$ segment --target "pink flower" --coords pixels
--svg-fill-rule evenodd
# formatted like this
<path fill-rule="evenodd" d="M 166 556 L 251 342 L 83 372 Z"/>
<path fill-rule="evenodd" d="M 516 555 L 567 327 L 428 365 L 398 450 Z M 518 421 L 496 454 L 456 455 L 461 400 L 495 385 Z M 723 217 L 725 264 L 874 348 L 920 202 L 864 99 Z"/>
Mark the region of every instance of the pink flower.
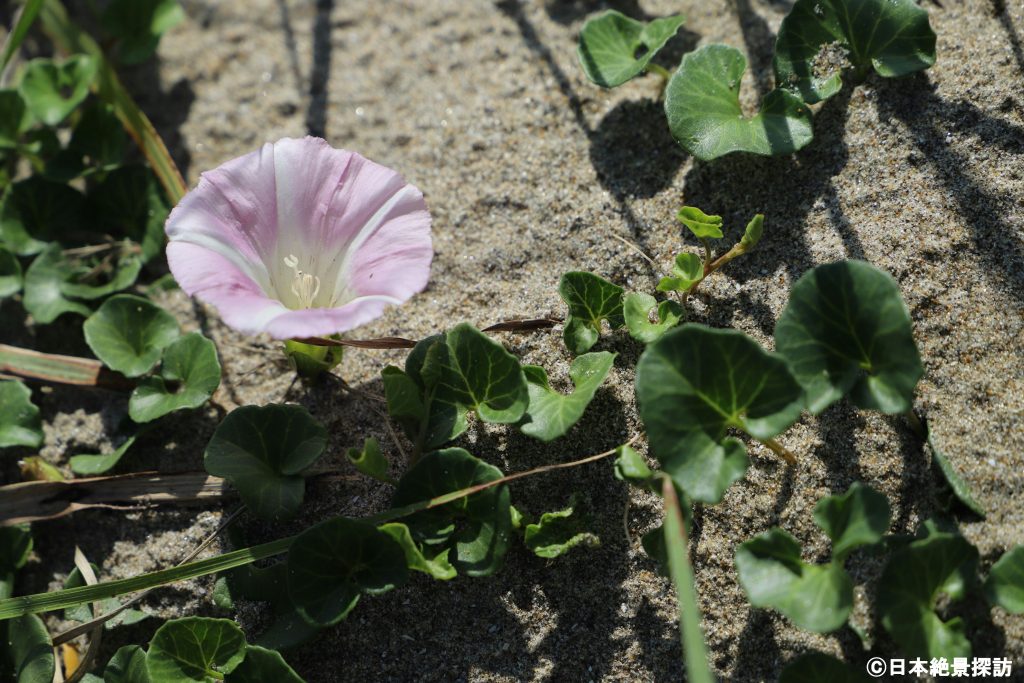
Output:
<path fill-rule="evenodd" d="M 282 139 L 202 174 L 198 186 L 186 195 L 171 213 L 165 227 L 169 240 L 167 256 L 172 274 L 185 292 L 215 306 L 226 324 L 250 335 L 265 332 L 278 339 L 322 336 L 347 331 L 379 317 L 387 305 L 399 305 L 426 286 L 432 254 L 429 214 L 421 192 L 392 170 L 350 151 L 333 149 L 322 138 Z"/>

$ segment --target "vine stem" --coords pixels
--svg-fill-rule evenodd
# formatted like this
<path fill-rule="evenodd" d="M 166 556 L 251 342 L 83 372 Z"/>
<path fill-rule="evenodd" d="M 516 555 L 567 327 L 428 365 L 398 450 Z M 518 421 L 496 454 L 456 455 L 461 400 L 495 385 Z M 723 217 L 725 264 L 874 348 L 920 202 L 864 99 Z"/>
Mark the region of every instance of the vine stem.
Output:
<path fill-rule="evenodd" d="M 297 536 L 292 536 L 234 551 L 209 558 L 134 577 L 57 591 L 9 598 L 0 600 L 0 621 L 25 615 L 60 609 L 191 579 L 228 570 L 287 552 Z M 376 525 L 396 520 L 419 511 L 438 507 L 496 486 L 537 474 L 575 467 L 594 462 L 615 454 L 618 447 L 573 461 L 543 466 L 465 488 L 430 499 L 362 518 L 364 522 Z M 643 436 L 641 431 L 632 437 L 623 445 L 631 445 Z"/>
<path fill-rule="evenodd" d="M 760 442 L 771 450 L 777 455 L 785 460 L 789 465 L 796 465 L 798 461 L 795 455 L 774 439 L 759 440 Z"/>
<path fill-rule="evenodd" d="M 651 62 L 646 67 L 647 71 L 655 74 L 663 78 L 666 83 L 671 79 L 671 73 L 663 67 L 655 63 Z"/>

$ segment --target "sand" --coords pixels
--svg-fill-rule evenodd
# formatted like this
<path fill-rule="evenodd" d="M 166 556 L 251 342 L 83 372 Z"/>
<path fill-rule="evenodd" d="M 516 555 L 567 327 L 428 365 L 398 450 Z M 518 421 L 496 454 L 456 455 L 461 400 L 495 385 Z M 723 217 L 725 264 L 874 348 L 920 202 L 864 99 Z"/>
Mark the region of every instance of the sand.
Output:
<path fill-rule="evenodd" d="M 575 39 L 586 15 L 610 5 L 642 18 L 684 11 L 689 21 L 667 50 L 666 67 L 693 46 L 720 41 L 744 50 L 755 70 L 745 78 L 744 104 L 752 108 L 770 85 L 772 39 L 790 3 L 780 0 L 673 2 L 386 0 L 370 3 L 253 0 L 185 1 L 189 19 L 162 42 L 157 63 L 127 75 L 193 185 L 200 172 L 280 137 L 313 133 L 399 170 L 423 191 L 433 215 L 435 257 L 429 289 L 358 334 L 422 337 L 463 321 L 484 324 L 507 318 L 563 314 L 556 281 L 565 270 L 590 270 L 630 288 L 650 292 L 679 249 L 695 247 L 672 217 L 684 202 L 722 215 L 734 240 L 754 211 L 767 215 L 762 246 L 708 282 L 690 311 L 692 321 L 741 329 L 770 348 L 772 330 L 794 280 L 814 265 L 844 258 L 864 258 L 895 276 L 909 308 L 926 369 L 916 406 L 930 419 L 935 435 L 989 513 L 985 521 L 963 516 L 962 532 L 980 549 L 983 569 L 1024 538 L 1024 347 L 1024 53 L 1024 5 L 976 0 L 925 2 L 938 37 L 938 64 L 928 72 L 894 82 L 873 76 L 824 104 L 816 114 L 814 143 L 791 158 L 732 157 L 697 163 L 676 147 L 666 130 L 654 76 L 605 92 L 587 83 L 575 59 Z M 660 520 L 659 501 L 615 481 L 610 460 L 596 464 L 514 484 L 513 503 L 535 514 L 564 506 L 577 491 L 603 544 L 552 561 L 515 547 L 498 576 L 441 583 L 422 579 L 382 597 L 365 598 L 346 622 L 285 656 L 308 681 L 665 681 L 683 678 L 672 590 L 635 541 Z M 797 468 L 785 468 L 767 449 L 752 445 L 750 473 L 717 505 L 700 512 L 691 549 L 712 664 L 723 681 L 772 681 L 794 656 L 811 650 L 842 654 L 856 667 L 893 646 L 874 624 L 870 585 L 883 566 L 877 558 L 860 553 L 848 564 L 858 586 L 854 623 L 869 634 L 870 654 L 850 628 L 825 636 L 803 633 L 775 612 L 748 607 L 731 559 L 737 544 L 777 524 L 797 536 L 809 561 L 825 559 L 830 547 L 809 516 L 817 499 L 861 479 L 887 494 L 894 510 L 892 533 L 911 532 L 936 509 L 927 453 L 902 422 L 839 404 L 817 418 L 806 416 L 779 439 L 801 459 Z M 189 329 L 201 329 L 218 343 L 226 375 L 213 408 L 163 421 L 119 469 L 195 470 L 222 409 L 287 400 L 307 406 L 331 430 L 326 462 L 351 476 L 343 451 L 375 435 L 400 472 L 401 457 L 368 399 L 346 393 L 332 380 L 297 385 L 269 341 L 245 338 L 222 325 L 214 312 L 173 291 L 164 300 Z M 109 579 L 172 564 L 216 525 L 216 510 L 163 510 L 138 513 L 90 512 L 35 527 L 39 558 L 26 589 L 55 588 L 78 543 Z M 597 348 L 618 352 L 616 366 L 578 427 L 565 438 L 545 446 L 503 428 L 476 426 L 458 443 L 509 473 L 599 452 L 623 442 L 639 430 L 630 371 L 642 349 L 622 333 L 603 338 Z M 125 400 L 81 392 L 54 392 L 41 397 L 48 427 L 44 455 L 53 462 L 108 446 Z M 386 508 L 391 488 L 364 478 L 346 477 L 311 484 L 301 519 L 275 529 L 247 520 L 242 525 L 252 543 L 292 532 L 332 514 L 360 515 Z M 967 615 L 976 655 L 1012 657 L 1024 681 L 1024 620 L 973 602 L 950 611 Z M 558 386 L 566 388 L 569 357 L 557 331 L 500 337 L 524 361 L 546 366 Z M 215 613 L 207 578 L 155 592 L 145 606 L 160 616 Z M 363 392 L 381 393 L 380 368 L 403 360 L 401 352 L 351 351 L 337 373 Z M 103 650 L 147 637 L 160 622 L 153 618 L 139 628 L 108 633 Z M 59 332 L 42 330 L 21 340 L 44 350 L 69 351 Z M 245 605 L 236 617 L 254 636 L 268 615 L 256 605 Z M 657 270 L 615 236 L 635 243 L 660 265 Z"/>

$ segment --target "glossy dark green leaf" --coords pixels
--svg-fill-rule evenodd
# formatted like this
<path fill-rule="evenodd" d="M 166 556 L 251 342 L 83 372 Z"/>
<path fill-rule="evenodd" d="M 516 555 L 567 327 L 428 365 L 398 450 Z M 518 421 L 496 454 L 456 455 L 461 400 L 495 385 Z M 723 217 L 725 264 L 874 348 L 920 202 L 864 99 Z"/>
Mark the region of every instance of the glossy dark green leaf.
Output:
<path fill-rule="evenodd" d="M 0 623 L 0 676 L 15 683 L 53 683 L 56 663 L 50 637 L 42 620 L 34 614 L 29 614 Z"/>
<path fill-rule="evenodd" d="M 822 565 L 809 564 L 802 561 L 800 546 L 791 535 L 779 528 L 774 528 L 741 544 L 736 551 L 735 559 L 739 580 L 753 606 L 777 609 L 800 628 L 821 633 L 837 630 L 845 623 L 853 607 L 853 584 L 840 563 L 834 562 Z"/>
<path fill-rule="evenodd" d="M 13 89 L 0 89 L 0 149 L 12 149 L 17 146 L 21 135 L 31 123 L 31 118 L 27 111 L 24 101 L 18 91 Z"/>
<path fill-rule="evenodd" d="M 161 626 L 152 637 L 146 659 L 146 665 L 152 683 L 183 683 L 187 681 L 206 683 L 210 679 L 220 679 L 235 669 L 242 661 L 246 653 L 245 633 L 231 620 L 196 617 L 185 617 L 168 621 Z"/>
<path fill-rule="evenodd" d="M 347 452 L 347 458 L 360 472 L 375 479 L 388 483 L 394 483 L 394 479 L 388 474 L 389 464 L 381 452 L 376 438 L 372 437 L 366 439 L 362 449 L 350 448 Z"/>
<path fill-rule="evenodd" d="M 247 645 L 245 657 L 241 664 L 225 677 L 226 683 L 304 683 L 303 679 L 292 669 L 277 651 L 253 645 Z"/>
<path fill-rule="evenodd" d="M 741 80 L 746 67 L 746 61 L 741 52 L 730 46 L 713 44 L 685 55 L 679 68 L 672 77 L 666 90 L 665 109 L 672 135 L 681 146 L 698 159 L 706 161 L 737 151 L 766 155 L 789 154 L 807 145 L 813 138 L 811 112 L 800 98 L 785 90 L 777 89 L 767 94 L 761 104 L 760 112 L 752 118 L 745 118 L 738 99 Z"/>
<path fill-rule="evenodd" d="M 79 54 L 59 63 L 49 59 L 38 58 L 29 62 L 24 69 L 19 86 L 19 91 L 25 101 L 27 107 L 37 119 L 49 126 L 55 126 L 65 119 L 87 96 L 98 67 L 97 61 L 90 56 Z"/>
<path fill-rule="evenodd" d="M 403 548 L 388 534 L 365 522 L 339 517 L 335 517 L 309 528 L 296 537 L 288 552 L 287 565 L 289 595 L 301 614 L 313 624 L 327 626 L 343 620 L 356 604 L 362 592 L 381 593 L 406 583 L 408 571 Z"/>
<path fill-rule="evenodd" d="M 83 329 L 86 342 L 99 359 L 112 369 L 130 377 L 137 377 L 150 371 L 160 359 L 165 348 L 179 337 L 178 323 L 172 315 L 147 299 L 131 295 L 122 294 L 109 298 L 84 322 Z"/>
<path fill-rule="evenodd" d="M 488 576 L 501 567 L 510 541 L 511 525 L 509 490 L 502 484 L 429 510 L 416 513 L 404 519 L 417 542 L 437 546 L 444 545 L 455 550 L 448 558 L 457 571 L 472 576 Z M 474 457 L 462 448 L 449 448 L 424 455 L 399 481 L 392 503 L 395 508 L 427 500 L 472 486 L 501 478 L 502 474 L 499 469 Z"/>
<path fill-rule="evenodd" d="M 675 259 L 672 276 L 661 278 L 657 287 L 657 291 L 668 292 L 676 291 L 686 292 L 702 279 L 704 274 L 704 265 L 700 257 L 691 253 L 679 253 Z"/>
<path fill-rule="evenodd" d="M 0 212 L 0 239 L 11 251 L 23 256 L 36 254 L 42 251 L 48 242 L 55 240 L 73 241 L 74 233 L 82 231 L 84 199 L 81 193 L 66 185 L 52 182 L 37 176 L 13 184 L 4 196 Z"/>
<path fill-rule="evenodd" d="M 789 363 L 794 375 L 806 391 L 808 409 L 816 415 L 846 394 L 857 407 L 889 413 L 903 413 L 910 409 L 916 384 L 924 372 L 912 333 L 910 317 L 896 283 L 889 275 L 863 261 L 841 261 L 814 268 L 798 280 L 791 290 L 789 301 L 775 328 L 776 349 Z"/>
<path fill-rule="evenodd" d="M 118 649 L 105 668 L 102 679 L 104 683 L 152 683 L 147 668 L 147 653 L 139 645 L 128 645 Z"/>
<path fill-rule="evenodd" d="M 570 310 L 565 323 L 563 337 L 567 347 L 574 354 L 585 353 L 595 344 L 600 334 L 602 320 L 606 320 L 613 331 L 625 325 L 623 310 L 623 289 L 591 273 L 583 272 L 570 272 L 563 275 L 559 284 L 559 294 Z"/>
<path fill-rule="evenodd" d="M 42 444 L 43 436 L 39 409 L 32 403 L 30 389 L 19 380 L 0 380 L 0 448 L 20 446 L 35 448 Z"/>
<path fill-rule="evenodd" d="M 0 300 L 9 297 L 17 293 L 21 290 L 23 282 L 23 275 L 20 263 L 16 255 L 4 247 L 0 247 Z"/>
<path fill-rule="evenodd" d="M 115 449 L 110 453 L 102 454 L 81 454 L 72 456 L 69 461 L 72 471 L 82 476 L 92 476 L 104 473 L 115 467 L 120 460 L 134 444 L 138 435 L 134 434 L 126 439 Z"/>
<path fill-rule="evenodd" d="M 214 343 L 196 331 L 180 337 L 164 348 L 160 370 L 153 375 L 143 379 L 132 393 L 129 402 L 129 414 L 132 420 L 139 423 L 149 422 L 176 410 L 200 407 L 211 397 L 220 384 L 221 368 Z"/>
<path fill-rule="evenodd" d="M 685 309 L 675 301 L 668 300 L 657 302 L 654 297 L 645 293 L 632 292 L 625 295 L 623 305 L 625 323 L 630 334 L 635 339 L 643 343 L 651 343 L 657 340 L 667 331 L 685 320 Z M 655 322 L 651 322 L 651 313 L 656 309 L 658 318 Z"/>
<path fill-rule="evenodd" d="M 656 19 L 648 23 L 637 21 L 615 10 L 610 10 L 587 21 L 580 33 L 577 55 L 584 72 L 591 81 L 604 88 L 613 88 L 628 81 L 644 72 L 655 55 L 676 33 L 686 19 L 681 15 Z"/>
<path fill-rule="evenodd" d="M 127 137 L 124 127 L 111 106 L 103 103 L 97 103 L 84 109 L 80 118 L 76 124 L 71 138 L 68 144 L 68 149 L 76 158 L 78 162 L 94 170 L 111 171 L 122 163 L 127 143 Z"/>
<path fill-rule="evenodd" d="M 204 464 L 210 474 L 223 477 L 235 486 L 246 505 L 263 519 L 278 520 L 292 516 L 301 504 L 305 488 L 305 480 L 301 473 L 320 457 L 326 445 L 327 433 L 323 426 L 302 406 L 270 404 L 265 406 L 244 406 L 229 413 L 217 428 L 205 451 Z"/>
<path fill-rule="evenodd" d="M 743 443 L 726 434 L 730 428 L 739 429 L 758 439 L 772 438 L 794 423 L 800 413 L 802 392 L 781 358 L 764 350 L 754 340 L 735 330 L 717 330 L 694 324 L 686 324 L 669 332 L 646 349 L 637 366 L 636 385 L 640 413 L 647 431 L 652 453 L 687 495 L 697 501 L 713 503 L 719 501 L 730 484 L 743 476 L 748 465 Z"/>
<path fill-rule="evenodd" d="M 774 66 L 777 85 L 797 91 L 806 102 L 814 103 L 831 97 L 841 89 L 842 81 L 840 71 L 845 64 L 851 64 L 861 78 L 872 67 L 881 75 L 887 77 L 901 76 L 925 69 L 934 64 L 936 37 L 929 25 L 928 12 L 911 0 L 797 0 L 780 27 L 775 47 Z"/>
<path fill-rule="evenodd" d="M 104 227 L 105 231 L 130 238 L 141 246 L 143 260 L 147 261 L 161 252 L 165 241 L 164 226 L 169 210 L 169 205 L 152 171 L 144 166 L 132 165 L 115 169 L 90 191 L 88 198 L 88 208 L 93 223 Z"/>
<path fill-rule="evenodd" d="M 685 206 L 677 212 L 677 219 L 687 227 L 693 235 L 699 239 L 717 239 L 723 237 L 722 229 L 723 221 L 722 217 L 718 215 L 707 215 L 697 207 Z"/>
<path fill-rule="evenodd" d="M 26 564 L 33 547 L 33 541 L 28 525 L 13 525 L 0 527 L 0 599 L 5 599 L 11 597 L 14 591 L 14 580 L 16 572 Z"/>
<path fill-rule="evenodd" d="M 1003 555 L 991 568 L 984 585 L 986 595 L 991 604 L 1000 606 L 1012 614 L 1024 614 L 1024 545 L 1019 545 Z"/>
<path fill-rule="evenodd" d="M 798 656 L 784 668 L 779 679 L 779 683 L 855 683 L 866 683 L 871 680 L 859 671 L 855 671 L 839 660 L 829 655 L 818 653 L 810 653 Z"/>
<path fill-rule="evenodd" d="M 969 486 L 953 466 L 942 449 L 938 448 L 933 433 L 929 427 L 927 441 L 932 454 L 933 462 L 954 496 L 958 500 L 970 510 L 982 518 L 986 517 L 985 509 L 974 497 Z"/>
<path fill-rule="evenodd" d="M 581 509 L 576 496 L 574 496 L 569 506 L 561 510 L 543 513 L 536 523 L 527 524 L 524 531 L 524 542 L 527 548 L 539 557 L 548 558 L 557 558 L 577 546 L 595 547 L 601 544 L 597 535 L 587 530 L 587 520 Z"/>
<path fill-rule="evenodd" d="M 876 601 L 883 625 L 904 653 L 915 656 L 955 658 L 971 656 L 971 645 L 967 637 L 964 621 L 959 616 L 944 622 L 934 611 L 937 599 L 941 593 L 963 593 L 963 570 L 975 566 L 978 556 L 977 550 L 961 536 L 950 533 L 933 533 L 927 537 L 913 542 L 892 555 L 879 580 Z"/>
<path fill-rule="evenodd" d="M 569 375 L 575 388 L 571 394 L 565 395 L 550 388 L 546 371 L 538 366 L 523 366 L 528 381 L 529 407 L 521 427 L 523 433 L 546 442 L 561 437 L 579 420 L 612 367 L 616 354 L 608 352 L 595 352 L 579 356 L 570 364 Z"/>
<path fill-rule="evenodd" d="M 37 256 L 25 272 L 23 305 L 38 324 L 49 324 L 65 313 L 73 313 L 84 316 L 88 316 L 93 312 L 82 303 L 67 298 L 62 291 L 64 286 L 75 274 L 68 269 L 59 244 L 53 242 Z"/>
<path fill-rule="evenodd" d="M 891 511 L 887 498 L 882 494 L 859 482 L 854 482 L 845 494 L 823 497 L 814 508 L 814 520 L 832 540 L 832 555 L 834 561 L 841 564 L 855 548 L 862 546 L 877 543 L 887 531 L 889 527 Z"/>
<path fill-rule="evenodd" d="M 389 415 L 399 423 L 409 438 L 421 451 L 434 449 L 455 438 L 467 429 L 466 412 L 451 403 L 445 403 L 436 399 L 439 377 L 435 374 L 424 377 L 422 371 L 429 349 L 436 344 L 445 344 L 444 335 L 436 335 L 420 341 L 407 357 L 404 371 L 393 366 L 384 367 L 382 374 Z"/>
<path fill-rule="evenodd" d="M 447 559 L 451 549 L 447 547 L 440 549 L 433 547 L 426 548 L 416 543 L 408 526 L 402 523 L 395 522 L 382 525 L 379 529 L 393 538 L 402 548 L 405 555 L 408 568 L 414 570 L 423 572 L 436 579 L 448 580 L 453 578 L 458 574 Z"/>
<path fill-rule="evenodd" d="M 150 58 L 156 49 L 160 39 L 163 34 L 185 19 L 185 14 L 177 0 L 112 0 L 106 7 L 100 18 L 101 27 L 112 37 L 117 39 L 118 57 L 121 62 L 127 64 L 138 64 Z"/>

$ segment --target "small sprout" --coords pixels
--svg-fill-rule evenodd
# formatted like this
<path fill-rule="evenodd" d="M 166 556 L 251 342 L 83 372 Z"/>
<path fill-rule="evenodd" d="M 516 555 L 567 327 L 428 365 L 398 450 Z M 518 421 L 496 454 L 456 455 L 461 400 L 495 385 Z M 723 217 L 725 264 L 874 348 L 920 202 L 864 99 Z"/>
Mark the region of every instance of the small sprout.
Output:
<path fill-rule="evenodd" d="M 594 83 L 605 88 L 613 88 L 630 80 L 647 70 L 665 71 L 652 62 L 653 58 L 676 33 L 686 19 L 681 15 L 656 19 L 647 24 L 633 19 L 615 10 L 610 10 L 587 21 L 581 30 L 577 52 L 580 63 L 587 77 Z"/>
<path fill-rule="evenodd" d="M 763 214 L 756 214 L 750 221 L 746 227 L 744 233 L 739 244 L 745 253 L 755 247 L 759 242 L 762 236 L 764 216 Z"/>
<path fill-rule="evenodd" d="M 690 253 L 680 253 L 675 260 L 672 276 L 662 278 L 657 286 L 657 290 L 663 292 L 687 292 L 703 279 L 705 275 L 704 270 L 705 266 L 698 255 Z"/>

